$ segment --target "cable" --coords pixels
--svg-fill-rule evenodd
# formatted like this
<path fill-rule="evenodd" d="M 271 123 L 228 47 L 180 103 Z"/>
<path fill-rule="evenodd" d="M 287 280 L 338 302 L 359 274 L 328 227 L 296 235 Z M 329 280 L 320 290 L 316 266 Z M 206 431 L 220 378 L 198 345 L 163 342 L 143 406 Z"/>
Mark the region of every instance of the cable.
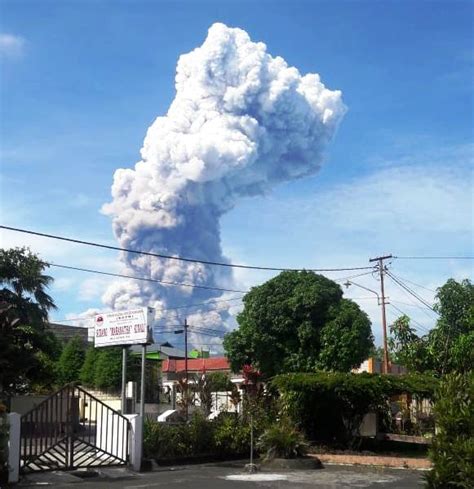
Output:
<path fill-rule="evenodd" d="M 199 263 L 207 265 L 256 270 L 279 271 L 317 271 L 321 272 L 338 271 L 360 270 L 373 269 L 369 266 L 361 267 L 332 268 L 322 269 L 311 269 L 270 267 L 254 266 L 211 261 L 167 255 L 162 254 L 108 245 L 100 243 L 81 240 L 54 235 L 1 225 L 0 226 L 1 229 L 24 233 L 59 240 L 90 246 L 112 250 L 155 257 L 165 259 L 195 263 Z"/>
<path fill-rule="evenodd" d="M 359 277 L 373 274 L 375 267 L 373 267 L 371 271 L 349 276 L 337 278 L 335 279 L 330 279 L 333 280 L 335 282 L 346 280 Z"/>
<path fill-rule="evenodd" d="M 56 264 L 49 262 L 42 262 L 47 265 L 55 267 L 60 268 L 96 274 L 116 277 L 149 282 L 162 284 L 167 285 L 185 287 L 197 288 L 209 290 L 214 290 L 224 292 L 246 293 L 246 291 L 216 287 L 207 286 L 194 284 L 171 282 L 148 278 L 108 272 L 101 271 L 93 269 L 89 269 Z"/>
<path fill-rule="evenodd" d="M 234 301 L 241 300 L 242 296 L 233 298 L 220 300 L 210 300 L 207 302 L 196 304 L 178 306 L 174 307 L 164 308 L 155 308 L 156 311 L 164 312 L 181 309 L 205 306 L 209 304 L 211 305 L 219 303 L 226 303 Z M 92 316 L 71 318 L 57 319 L 51 320 L 56 323 L 75 321 L 88 320 L 94 319 L 96 315 Z M 222 310 L 220 309 L 210 309 L 213 310 Z"/>
<path fill-rule="evenodd" d="M 402 280 L 405 282 L 411 283 L 411 284 L 423 289 L 424 289 L 430 292 L 436 293 L 436 290 L 431 289 L 416 283 L 405 278 L 399 276 L 392 273 L 392 275 L 400 280 Z"/>
<path fill-rule="evenodd" d="M 412 302 L 411 303 L 407 302 L 400 301 L 398 300 L 390 299 L 391 304 L 393 302 L 397 304 L 405 305 L 406 306 L 420 308 L 420 306 L 419 305 Z M 425 309 L 421 309 L 425 312 L 426 312 Z M 431 318 L 432 320 L 432 316 L 427 316 Z"/>
<path fill-rule="evenodd" d="M 410 288 L 405 284 L 401 281 L 393 276 L 390 272 L 387 271 L 386 274 L 396 283 L 401 287 L 404 289 L 414 297 L 426 307 L 435 313 L 438 314 L 436 310 L 429 303 Z"/>
<path fill-rule="evenodd" d="M 416 320 L 407 314 L 402 310 L 393 304 L 391 302 L 389 305 L 399 312 L 401 314 L 406 316 L 416 324 L 420 327 L 419 328 L 428 333 L 429 333 L 430 330 L 428 329 Z"/>
<path fill-rule="evenodd" d="M 426 260 L 447 259 L 455 259 L 466 260 L 470 260 L 474 259 L 474 256 L 393 256 L 394 259 L 417 259 L 421 260 L 425 259 Z"/>

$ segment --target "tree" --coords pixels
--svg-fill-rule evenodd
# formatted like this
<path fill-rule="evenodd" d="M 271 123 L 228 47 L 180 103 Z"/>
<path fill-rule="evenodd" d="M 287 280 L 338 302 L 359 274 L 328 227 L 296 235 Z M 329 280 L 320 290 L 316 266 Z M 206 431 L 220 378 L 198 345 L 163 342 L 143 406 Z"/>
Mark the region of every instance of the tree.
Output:
<path fill-rule="evenodd" d="M 95 387 L 95 380 L 96 364 L 98 356 L 97 351 L 98 351 L 95 347 L 91 346 L 86 350 L 83 364 L 79 373 L 79 381 L 87 387 Z"/>
<path fill-rule="evenodd" d="M 17 248 L 6 250 L 0 250 L 0 286 L 1 320 L 0 343 L 0 389 L 9 394 L 50 386 L 54 381 L 54 363 L 60 354 L 60 344 L 51 332 L 47 330 L 48 311 L 55 308 L 53 300 L 46 291 L 53 279 L 43 272 L 48 266 L 26 248 Z"/>
<path fill-rule="evenodd" d="M 121 385 L 122 373 L 122 347 L 108 347 L 106 348 L 102 348 L 97 352 L 97 356 L 94 377 L 94 386 L 100 389 L 113 390 L 119 390 Z"/>
<path fill-rule="evenodd" d="M 84 362 L 85 355 L 85 351 L 82 339 L 78 336 L 71 338 L 64 348 L 58 361 L 57 368 L 58 382 L 61 384 L 65 384 L 77 381 L 80 379 L 80 372 Z"/>
<path fill-rule="evenodd" d="M 432 371 L 439 375 L 451 372 L 466 372 L 474 370 L 474 286 L 468 279 L 460 282 L 451 279 L 438 289 L 434 309 L 439 313 L 439 318 L 435 327 L 426 335 L 419 337 L 410 325 L 410 319 L 406 316 L 402 316 L 390 327 L 391 333 L 390 344 L 397 361 L 403 364 L 411 371 L 425 372 Z"/>
<path fill-rule="evenodd" d="M 429 454 L 433 464 L 433 468 L 426 476 L 429 488 L 438 489 L 470 488 L 474 487 L 474 376 L 472 372 L 463 374 L 455 373 L 447 374 L 439 386 L 435 400 L 434 410 L 437 430 L 431 446 Z"/>
<path fill-rule="evenodd" d="M 240 327 L 227 335 L 224 340 L 224 348 L 234 370 L 239 370 L 246 364 L 254 365 L 266 376 L 293 371 L 307 371 L 324 370 L 347 371 L 359 365 L 366 358 L 373 347 L 371 324 L 367 316 L 354 302 L 342 298 L 342 291 L 339 285 L 324 276 L 307 271 L 287 271 L 259 286 L 254 288 L 243 298 L 244 310 L 236 317 Z"/>

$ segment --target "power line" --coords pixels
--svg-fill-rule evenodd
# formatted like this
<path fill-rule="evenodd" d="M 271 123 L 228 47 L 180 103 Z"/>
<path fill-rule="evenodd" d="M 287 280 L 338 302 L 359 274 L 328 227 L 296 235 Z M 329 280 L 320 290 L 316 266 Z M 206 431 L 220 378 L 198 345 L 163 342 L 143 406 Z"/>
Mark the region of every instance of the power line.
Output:
<path fill-rule="evenodd" d="M 404 283 L 389 272 L 387 272 L 387 275 L 396 283 L 414 297 L 426 307 L 435 313 L 438 314 L 431 304 L 430 304 L 424 299 L 420 296 Z"/>
<path fill-rule="evenodd" d="M 152 279 L 144 277 L 131 276 L 127 275 L 97 270 L 63 265 L 50 262 L 42 262 L 53 267 L 67 269 L 89 273 L 129 279 L 149 282 L 153 282 L 167 285 L 188 287 L 205 289 L 210 290 L 215 290 L 223 292 L 231 292 L 240 293 L 244 295 L 234 298 L 215 301 L 211 300 L 205 303 L 186 305 L 156 309 L 158 311 L 166 312 L 167 311 L 202 306 L 212 303 L 224 302 L 228 302 L 242 299 L 245 294 L 250 291 L 217 288 L 193 284 L 182 283 L 162 281 L 156 279 Z M 55 319 L 54 322 L 59 323 L 77 321 L 91 320 L 94 319 L 95 315 L 93 316 L 71 318 Z M 358 277 L 372 274 L 374 272 L 373 271 L 337 278 L 332 280 L 336 282 Z"/>
<path fill-rule="evenodd" d="M 393 258 L 398 259 L 405 259 L 424 260 L 453 259 L 466 260 L 470 260 L 474 259 L 474 256 L 393 256 Z"/>
<path fill-rule="evenodd" d="M 412 301 L 410 305 L 417 308 L 421 311 L 431 320 L 433 320 L 433 318 L 428 312 L 425 305 L 425 307 L 423 307 L 419 304 Z M 407 298 L 411 300 L 411 294 L 410 294 L 403 288 L 398 284 L 395 281 L 395 283 L 402 291 L 406 296 Z M 394 301 L 397 302 L 399 301 Z"/>
<path fill-rule="evenodd" d="M 394 302 L 394 303 L 403 305 L 411 307 L 421 308 L 422 307 L 418 305 L 420 304 L 416 304 L 413 302 L 407 302 L 391 299 L 391 303 Z M 431 319 L 433 319 L 432 316 L 427 315 Z M 426 310 L 422 308 L 423 312 L 426 312 Z M 406 292 L 403 290 L 402 288 L 403 292 Z"/>
<path fill-rule="evenodd" d="M 286 268 L 254 266 L 211 261 L 167 255 L 139 250 L 125 248 L 94 242 L 81 240 L 55 235 L 1 225 L 0 228 L 12 231 L 49 238 L 84 245 L 117 251 L 143 255 L 164 259 L 187 262 L 204 264 L 206 265 L 256 270 L 279 271 L 317 271 L 321 272 L 359 270 L 370 269 L 374 267 L 353 267 L 317 269 Z"/>
<path fill-rule="evenodd" d="M 393 304 L 391 302 L 389 305 L 403 315 L 407 316 L 407 317 L 420 327 L 420 329 L 421 329 L 426 332 L 429 333 L 430 330 L 428 329 L 416 320 L 411 317 L 402 310 Z"/>
<path fill-rule="evenodd" d="M 239 297 L 222 300 L 210 300 L 207 302 L 196 304 L 178 306 L 174 307 L 164 308 L 153 308 L 157 311 L 161 312 L 165 312 L 187 308 L 191 308 L 204 306 L 211 305 L 219 303 L 226 303 L 240 300 L 244 296 L 239 296 Z M 95 318 L 95 315 L 91 316 L 71 318 L 59 319 L 52 320 L 52 322 L 57 323 L 67 322 L 74 321 L 91 320 Z M 210 311 L 219 310 L 225 310 L 225 308 L 221 309 L 215 308 Z"/>
<path fill-rule="evenodd" d="M 165 285 L 195 288 L 225 292 L 246 293 L 246 291 L 216 287 L 185 283 L 171 282 L 155 279 L 115 273 L 91 269 L 62 265 L 49 262 L 42 262 L 48 265 L 54 267 L 102 275 L 148 282 L 157 283 Z"/>
<path fill-rule="evenodd" d="M 426 290 L 430 292 L 436 293 L 436 290 L 431 289 L 424 286 L 416 283 L 398 275 L 396 275 L 392 273 L 392 274 L 400 280 L 402 280 L 418 287 Z"/>

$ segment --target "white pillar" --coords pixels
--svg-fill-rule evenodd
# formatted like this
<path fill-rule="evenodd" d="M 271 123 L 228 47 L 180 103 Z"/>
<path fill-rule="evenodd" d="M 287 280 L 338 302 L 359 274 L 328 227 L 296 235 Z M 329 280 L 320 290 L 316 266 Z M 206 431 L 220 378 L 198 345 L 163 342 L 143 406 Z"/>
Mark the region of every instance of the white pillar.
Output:
<path fill-rule="evenodd" d="M 129 457 L 130 464 L 135 471 L 140 471 L 141 467 L 142 460 L 143 446 L 143 424 L 142 419 L 139 415 L 136 414 L 126 415 L 124 416 L 129 420 L 130 424 Z"/>
<path fill-rule="evenodd" d="M 19 481 L 20 455 L 20 439 L 21 419 L 21 415 L 17 413 L 8 413 L 9 432 L 8 453 L 8 464 L 9 468 L 8 483 L 15 483 Z"/>

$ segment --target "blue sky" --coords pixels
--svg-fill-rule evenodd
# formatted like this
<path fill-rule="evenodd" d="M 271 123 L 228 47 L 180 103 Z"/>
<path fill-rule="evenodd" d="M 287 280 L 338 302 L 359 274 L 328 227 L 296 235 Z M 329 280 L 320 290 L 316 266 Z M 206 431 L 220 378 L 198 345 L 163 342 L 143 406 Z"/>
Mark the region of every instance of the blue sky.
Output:
<path fill-rule="evenodd" d="M 254 41 L 265 42 L 271 55 L 279 55 L 303 73 L 318 72 L 328 88 L 341 90 L 348 109 L 319 175 L 282 185 L 269 196 L 244 200 L 222 220 L 223 249 L 234 262 L 300 267 L 365 266 L 369 257 L 387 253 L 399 255 L 470 255 L 473 248 L 473 31 L 473 3 L 456 1 L 307 1 L 72 1 L 1 1 L 0 76 L 1 127 L 0 134 L 1 220 L 3 224 L 115 244 L 110 219 L 99 212 L 102 205 L 109 201 L 113 172 L 120 167 L 131 167 L 137 160 L 147 128 L 157 116 L 165 113 L 174 96 L 174 75 L 178 57 L 201 44 L 214 21 L 245 29 Z M 101 305 L 100 298 L 109 279 L 52 269 L 56 282 L 52 292 L 59 306 L 57 320 Z M 3 231 L 2 246 L 28 244 L 47 260 L 114 271 L 117 267 L 117 255 Z M 392 261 L 392 272 L 434 290 L 449 277 L 472 277 L 472 261 Z M 433 314 L 419 309 L 393 284 L 388 283 L 388 295 L 427 329 L 433 325 Z M 379 309 L 363 290 L 348 292 L 370 314 L 377 340 L 380 336 Z M 236 273 L 236 282 L 246 287 L 270 277 L 267 273 Z M 360 278 L 360 283 L 377 290 L 379 283 L 370 276 Z M 417 288 L 430 301 L 434 293 Z"/>

